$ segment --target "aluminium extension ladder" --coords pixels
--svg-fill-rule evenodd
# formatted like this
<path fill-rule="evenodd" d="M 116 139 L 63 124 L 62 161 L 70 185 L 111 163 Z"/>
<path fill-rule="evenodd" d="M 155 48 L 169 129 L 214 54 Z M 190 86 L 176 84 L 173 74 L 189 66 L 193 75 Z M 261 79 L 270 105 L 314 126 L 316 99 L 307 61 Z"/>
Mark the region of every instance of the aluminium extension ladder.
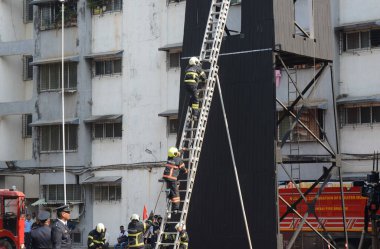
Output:
<path fill-rule="evenodd" d="M 228 12 L 230 4 L 230 0 L 212 0 L 211 6 L 208 18 L 200 55 L 200 60 L 203 65 L 203 69 L 208 75 L 204 89 L 200 90 L 201 97 L 200 114 L 197 121 L 192 118 L 192 109 L 188 106 L 180 143 L 180 148 L 186 148 L 182 156 L 188 170 L 187 180 L 179 180 L 182 186 L 186 184 L 186 189 L 180 189 L 181 203 L 178 214 L 172 214 L 172 204 L 168 199 L 166 213 L 162 221 L 155 249 L 167 248 L 179 249 L 179 233 L 174 228 L 177 223 L 186 224 L 190 201 L 193 188 L 199 160 L 207 123 L 210 108 L 217 78 L 218 70 L 217 62 L 226 24 Z M 175 235 L 175 240 L 171 239 L 167 240 L 166 238 L 174 238 Z"/>

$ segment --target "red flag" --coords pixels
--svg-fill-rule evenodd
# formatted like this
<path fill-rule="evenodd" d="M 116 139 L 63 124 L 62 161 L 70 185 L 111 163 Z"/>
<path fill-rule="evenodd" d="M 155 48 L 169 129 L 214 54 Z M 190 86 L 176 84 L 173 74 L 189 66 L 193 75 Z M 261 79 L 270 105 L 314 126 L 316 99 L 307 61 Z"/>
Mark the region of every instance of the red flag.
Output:
<path fill-rule="evenodd" d="M 146 220 L 148 218 L 148 214 L 147 210 L 146 205 L 144 205 L 143 212 L 143 220 Z"/>

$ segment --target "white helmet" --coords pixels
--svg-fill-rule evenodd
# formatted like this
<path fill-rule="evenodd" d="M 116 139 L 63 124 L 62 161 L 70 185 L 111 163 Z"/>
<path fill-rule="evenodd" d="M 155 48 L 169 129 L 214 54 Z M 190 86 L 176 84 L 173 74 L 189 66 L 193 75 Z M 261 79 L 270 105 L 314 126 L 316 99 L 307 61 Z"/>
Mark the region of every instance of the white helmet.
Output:
<path fill-rule="evenodd" d="M 175 227 L 176 230 L 178 230 L 181 226 L 182 230 L 186 230 L 186 225 L 182 225 L 182 223 L 177 223 Z"/>
<path fill-rule="evenodd" d="M 98 233 L 102 233 L 105 232 L 105 227 L 103 223 L 98 223 L 96 226 L 96 230 Z"/>
<path fill-rule="evenodd" d="M 132 214 L 131 218 L 130 219 L 131 221 L 135 220 L 139 221 L 140 220 L 139 215 L 135 214 Z"/>
<path fill-rule="evenodd" d="M 196 57 L 191 57 L 189 60 L 189 65 L 195 65 L 199 64 L 199 59 Z"/>

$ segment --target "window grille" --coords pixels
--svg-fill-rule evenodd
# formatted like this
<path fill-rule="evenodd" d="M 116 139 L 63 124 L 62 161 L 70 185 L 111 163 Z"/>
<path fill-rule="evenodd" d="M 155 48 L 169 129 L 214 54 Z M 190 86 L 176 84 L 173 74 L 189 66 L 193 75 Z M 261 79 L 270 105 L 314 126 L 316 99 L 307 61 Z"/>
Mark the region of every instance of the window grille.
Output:
<path fill-rule="evenodd" d="M 97 15 L 108 12 L 121 11 L 122 9 L 122 0 L 111 0 L 97 1 L 91 0 L 92 4 L 91 2 L 92 13 L 93 15 Z"/>
<path fill-rule="evenodd" d="M 41 152 L 51 152 L 62 151 L 62 126 L 56 125 L 50 126 L 41 126 L 40 128 Z M 77 151 L 77 125 L 65 125 L 65 135 L 66 139 L 65 144 L 66 150 L 71 151 Z"/>
<path fill-rule="evenodd" d="M 110 184 L 108 185 L 94 185 L 94 197 L 95 201 L 120 201 L 121 199 L 121 184 Z"/>
<path fill-rule="evenodd" d="M 116 74 L 120 75 L 122 72 L 122 62 L 120 58 L 116 58 L 118 59 L 114 59 L 100 60 L 94 61 L 95 67 L 95 76 L 110 75 L 116 75 Z"/>
<path fill-rule="evenodd" d="M 179 68 L 180 66 L 180 62 L 181 52 L 169 52 L 168 56 L 169 58 L 169 68 Z"/>
<path fill-rule="evenodd" d="M 323 110 L 319 109 L 308 109 L 303 111 L 299 120 L 307 126 L 319 139 L 323 139 L 323 134 L 319 127 L 319 125 L 323 131 L 324 125 L 324 119 Z M 297 123 L 294 128 L 291 132 L 289 137 L 286 141 L 315 141 L 312 135 L 304 128 L 298 123 Z M 282 140 L 283 137 L 290 128 L 294 120 L 293 117 L 286 116 L 282 121 L 278 127 L 278 140 Z M 282 116 L 284 112 L 278 112 L 278 118 Z"/>
<path fill-rule="evenodd" d="M 34 79 L 33 78 L 33 66 L 29 64 L 33 61 L 33 57 L 29 55 L 25 55 L 24 57 L 23 55 L 23 66 L 24 64 L 23 71 L 23 80 L 25 81 Z"/>
<path fill-rule="evenodd" d="M 51 202 L 64 201 L 64 188 L 63 184 L 59 184 L 57 185 L 43 185 L 43 187 L 44 197 L 47 202 Z M 77 184 L 66 184 L 66 199 L 69 201 L 82 201 L 82 189 L 81 185 Z"/>
<path fill-rule="evenodd" d="M 32 137 L 32 127 L 28 125 L 31 123 L 32 123 L 32 114 L 26 114 L 22 115 L 22 124 L 23 128 L 22 133 L 23 138 L 28 138 Z"/>
<path fill-rule="evenodd" d="M 23 13 L 24 23 L 28 23 L 33 22 L 33 5 L 32 5 L 29 3 L 33 0 L 24 0 L 24 4 Z"/>
<path fill-rule="evenodd" d="M 45 64 L 39 66 L 39 90 L 42 91 L 61 90 L 61 63 L 53 63 L 51 64 Z M 64 68 L 65 72 L 64 79 L 64 85 L 65 89 L 76 89 L 77 85 L 77 62 L 66 62 Z"/>
<path fill-rule="evenodd" d="M 339 117 L 340 122 L 340 126 L 357 125 L 366 125 L 371 124 L 380 123 L 380 106 L 373 105 L 367 104 L 369 105 L 359 106 L 344 106 L 340 107 L 339 111 L 340 119 Z"/>
<path fill-rule="evenodd" d="M 117 138 L 121 138 L 122 136 L 122 123 L 94 123 L 93 126 L 93 138 L 96 139 L 100 139 L 111 138 L 109 139 Z"/>

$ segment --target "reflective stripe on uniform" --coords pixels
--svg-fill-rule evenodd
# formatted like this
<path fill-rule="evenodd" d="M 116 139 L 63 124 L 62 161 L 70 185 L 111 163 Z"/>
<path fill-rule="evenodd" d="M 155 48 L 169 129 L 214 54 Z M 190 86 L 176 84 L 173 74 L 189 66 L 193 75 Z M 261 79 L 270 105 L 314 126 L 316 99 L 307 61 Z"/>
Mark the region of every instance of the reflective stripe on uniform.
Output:
<path fill-rule="evenodd" d="M 192 106 L 192 109 L 199 109 L 199 104 L 192 104 L 191 108 Z"/>
<path fill-rule="evenodd" d="M 133 234 L 129 233 L 128 236 L 129 237 L 135 237 L 136 243 L 137 244 L 131 245 L 127 245 L 130 247 L 139 247 L 144 245 L 144 242 L 138 243 L 138 236 L 142 234 L 142 232 L 138 232 L 140 233 Z"/>

